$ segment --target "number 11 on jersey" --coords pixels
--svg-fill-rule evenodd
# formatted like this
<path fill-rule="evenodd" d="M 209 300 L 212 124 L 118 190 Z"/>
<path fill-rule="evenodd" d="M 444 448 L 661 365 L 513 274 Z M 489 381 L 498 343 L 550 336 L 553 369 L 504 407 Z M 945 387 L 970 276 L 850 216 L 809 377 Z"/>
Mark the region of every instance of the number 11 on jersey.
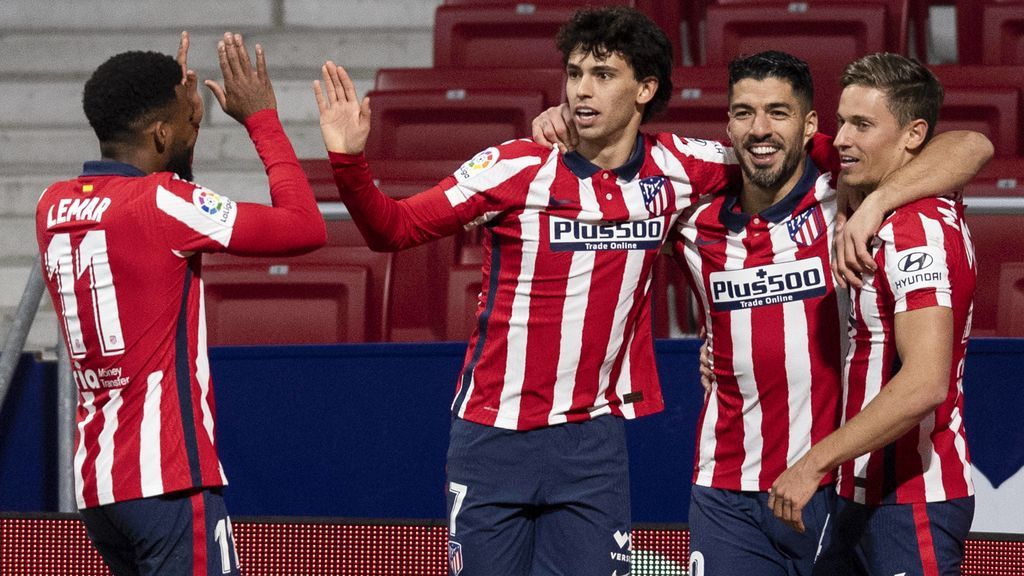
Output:
<path fill-rule="evenodd" d="M 87 352 L 80 319 L 75 284 L 86 272 L 90 272 L 90 293 L 97 338 L 103 357 L 124 353 L 124 343 L 112 273 L 109 264 L 105 231 L 93 230 L 86 233 L 76 250 L 72 246 L 71 235 L 67 233 L 55 234 L 47 247 L 45 255 L 45 269 L 48 278 L 56 277 L 56 284 L 60 299 L 61 313 L 70 352 L 72 358 L 84 358 Z"/>

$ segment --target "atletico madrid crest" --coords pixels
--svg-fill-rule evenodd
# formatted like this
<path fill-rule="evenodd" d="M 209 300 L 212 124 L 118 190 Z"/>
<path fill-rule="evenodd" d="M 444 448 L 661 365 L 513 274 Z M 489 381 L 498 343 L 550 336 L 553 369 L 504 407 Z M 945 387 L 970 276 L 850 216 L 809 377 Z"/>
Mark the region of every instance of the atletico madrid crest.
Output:
<path fill-rule="evenodd" d="M 639 185 L 645 205 L 650 215 L 654 216 L 664 213 L 668 207 L 668 200 L 664 176 L 652 176 L 640 180 Z"/>
<path fill-rule="evenodd" d="M 787 223 L 789 233 L 793 241 L 797 244 L 803 247 L 808 247 L 824 233 L 827 227 L 820 206 L 815 206 L 808 209 L 794 217 Z"/>
<path fill-rule="evenodd" d="M 451 573 L 454 576 L 458 576 L 463 568 L 462 547 L 460 543 L 452 541 L 448 541 L 448 556 Z"/>

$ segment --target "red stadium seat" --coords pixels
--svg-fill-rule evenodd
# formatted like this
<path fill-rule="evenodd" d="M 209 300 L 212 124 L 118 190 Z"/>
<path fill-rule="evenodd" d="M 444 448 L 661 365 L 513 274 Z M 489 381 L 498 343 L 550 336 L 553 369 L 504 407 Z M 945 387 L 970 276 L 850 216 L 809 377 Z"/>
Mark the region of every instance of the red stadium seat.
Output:
<path fill-rule="evenodd" d="M 569 5 L 519 3 L 515 4 L 447 4 L 438 6 L 435 14 L 434 37 L 434 66 L 441 67 L 563 68 L 562 55 L 556 48 L 554 39 L 559 28 L 570 19 L 577 7 Z"/>
<path fill-rule="evenodd" d="M 880 5 L 885 9 L 885 50 L 906 55 L 909 24 L 909 0 L 862 0 L 856 4 L 861 5 L 875 4 Z M 844 0 L 815 0 L 803 1 L 781 0 L 711 0 L 708 4 L 729 5 L 744 5 L 771 6 L 775 9 L 784 8 L 788 13 L 797 14 L 832 11 L 853 4 Z M 861 16 L 853 15 L 849 22 L 852 26 L 864 23 Z M 783 50 L 790 51 L 783 43 L 776 48 Z M 770 20 L 766 19 L 766 25 Z"/>
<path fill-rule="evenodd" d="M 1021 32 L 1024 9 L 1024 0 L 956 0 L 956 29 L 958 60 L 960 64 L 1024 64 L 1024 46 Z"/>
<path fill-rule="evenodd" d="M 936 130 L 941 131 L 957 129 L 970 129 L 986 134 L 992 142 L 997 156 L 1015 156 L 1022 153 L 1020 124 L 1021 114 L 1021 92 L 1012 87 L 982 87 L 972 88 L 949 86 L 945 88 L 945 96 Z"/>
<path fill-rule="evenodd" d="M 425 90 L 421 91 L 372 91 L 369 95 L 373 106 L 372 125 L 365 153 L 372 167 L 377 159 L 406 160 L 413 166 L 438 169 L 438 160 L 456 161 L 455 166 L 448 165 L 445 170 L 446 175 L 482 150 L 505 141 L 530 135 L 530 123 L 544 108 L 544 96 L 539 92 L 503 92 L 469 91 L 458 97 L 453 97 L 444 90 Z"/>
<path fill-rule="evenodd" d="M 1003 264 L 1000 270 L 999 287 L 998 321 L 997 325 L 996 336 L 1007 337 L 1024 337 L 1024 262 Z"/>
<path fill-rule="evenodd" d="M 929 67 L 942 83 L 946 93 L 945 103 L 940 113 L 938 129 L 968 128 L 977 130 L 987 134 L 995 146 L 997 156 L 1016 156 L 1024 153 L 1024 131 L 1019 127 L 1024 115 L 1024 66 L 942 65 Z"/>
<path fill-rule="evenodd" d="M 385 304 L 390 282 L 391 255 L 372 252 L 366 247 L 326 247 L 308 255 L 285 258 L 247 258 L 221 254 L 210 255 L 204 259 L 203 276 L 205 288 L 208 341 L 212 345 L 310 344 L 375 341 L 381 340 L 387 321 Z"/>
<path fill-rule="evenodd" d="M 886 5 L 878 3 L 829 3 L 808 5 L 801 3 L 779 4 L 766 3 L 755 5 L 745 4 L 709 5 L 707 9 L 707 65 L 724 66 L 736 56 L 774 49 L 784 50 L 806 61 L 811 69 L 815 84 L 815 107 L 818 111 L 819 130 L 827 134 L 836 134 L 835 112 L 840 92 L 839 79 L 846 64 L 864 54 L 886 50 L 888 44 L 886 38 Z"/>
<path fill-rule="evenodd" d="M 728 140 L 726 132 L 728 105 L 728 69 L 723 66 L 676 67 L 672 73 L 673 93 L 665 110 L 651 119 L 640 128 L 649 133 L 667 132 L 686 137 L 716 140 Z"/>
<path fill-rule="evenodd" d="M 479 265 L 452 265 L 448 272 L 447 302 L 446 340 L 468 340 L 476 326 L 476 316 L 478 308 L 482 305 L 480 299 L 482 280 L 482 273 Z"/>
<path fill-rule="evenodd" d="M 1006 1 L 998 2 L 991 1 L 981 7 L 982 29 L 981 33 L 982 43 L 982 63 L 990 65 L 1015 65 L 1024 66 L 1024 1 L 1010 2 Z"/>
<path fill-rule="evenodd" d="M 548 107 L 560 104 L 563 100 L 565 81 L 564 69 L 554 68 L 514 69 L 492 68 L 382 68 L 377 71 L 374 89 L 380 91 L 419 90 L 444 90 L 456 97 L 475 90 L 515 92 L 541 92 L 544 96 L 544 105 Z"/>
<path fill-rule="evenodd" d="M 1020 276 L 1016 275 L 1024 264 L 1024 239 L 1019 232 L 1024 222 L 1024 158 L 993 159 L 965 189 L 966 218 L 974 244 L 977 258 L 978 278 L 975 299 L 973 334 L 977 336 L 1007 335 L 1006 330 L 1017 330 L 1017 335 L 1024 336 L 1019 324 L 1006 324 L 1020 308 L 1018 280 Z M 1009 202 L 1017 203 L 1016 211 L 998 207 Z"/>

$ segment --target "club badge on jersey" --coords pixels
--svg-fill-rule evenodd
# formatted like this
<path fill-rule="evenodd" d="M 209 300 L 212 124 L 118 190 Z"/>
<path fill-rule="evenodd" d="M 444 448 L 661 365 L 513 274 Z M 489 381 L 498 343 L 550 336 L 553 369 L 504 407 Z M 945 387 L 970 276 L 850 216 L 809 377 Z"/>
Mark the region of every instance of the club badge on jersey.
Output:
<path fill-rule="evenodd" d="M 815 206 L 802 212 L 791 219 L 787 224 L 788 231 L 791 238 L 797 245 L 804 247 L 810 247 L 818 237 L 827 230 L 827 225 L 824 218 L 820 206 Z"/>
<path fill-rule="evenodd" d="M 462 545 L 457 542 L 449 541 L 448 546 L 448 557 L 451 575 L 452 576 L 459 576 L 463 568 Z"/>
<path fill-rule="evenodd" d="M 654 176 L 641 179 L 638 182 L 645 205 L 649 213 L 652 217 L 664 213 L 668 207 L 668 197 L 667 188 L 665 185 L 666 178 L 662 176 Z"/>

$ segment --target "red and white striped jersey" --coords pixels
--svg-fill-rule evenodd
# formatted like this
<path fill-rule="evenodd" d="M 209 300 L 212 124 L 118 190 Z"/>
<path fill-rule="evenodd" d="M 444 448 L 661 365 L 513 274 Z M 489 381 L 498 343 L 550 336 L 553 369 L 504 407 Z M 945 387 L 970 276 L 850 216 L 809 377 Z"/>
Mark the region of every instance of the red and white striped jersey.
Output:
<path fill-rule="evenodd" d="M 755 216 L 740 212 L 736 193 L 703 199 L 683 215 L 678 226 L 683 238 L 674 244 L 676 258 L 688 275 L 698 300 L 713 360 L 715 387 L 707 396 L 698 425 L 693 483 L 727 490 L 767 491 L 778 475 L 838 426 L 841 392 L 841 318 L 830 266 L 832 235 L 837 209 L 836 192 L 831 185 L 829 174 L 821 175 L 810 158 L 799 183 L 781 200 Z"/>
<path fill-rule="evenodd" d="M 482 289 L 477 310 L 478 325 L 471 337 L 452 407 L 454 415 L 477 423 L 509 429 L 526 430 L 609 414 L 631 418 L 662 410 L 663 404 L 655 363 L 649 311 L 650 267 L 680 211 L 701 195 L 717 191 L 738 174 L 732 150 L 718 143 L 661 135 L 640 137 L 628 163 L 614 170 L 601 170 L 576 153 L 563 155 L 528 141 L 514 141 L 483 151 L 435 187 L 402 202 L 390 201 L 374 188 L 362 156 L 331 155 L 341 196 L 372 247 L 393 250 L 459 231 L 460 227 L 484 226 L 486 231 Z"/>
<path fill-rule="evenodd" d="M 971 322 L 976 276 L 974 251 L 960 201 L 930 197 L 899 208 L 883 223 L 872 246 L 877 272 L 865 277 L 862 289 L 853 289 L 849 331 L 851 342 L 845 374 L 844 422 L 856 416 L 880 391 L 900 368 L 894 332 L 894 318 L 898 313 L 936 306 L 952 308 L 954 341 L 947 399 L 920 423 L 890 445 L 841 465 L 837 492 L 843 497 L 869 505 L 932 502 L 971 496 L 974 492 L 963 418 L 962 377 Z"/>
<path fill-rule="evenodd" d="M 214 400 L 207 357 L 200 253 L 225 250 L 238 253 L 299 253 L 324 244 L 326 234 L 310 188 L 273 110 L 252 115 L 245 123 L 268 170 L 274 207 L 237 203 L 166 171 L 147 175 L 130 165 L 112 161 L 87 162 L 81 177 L 51 185 L 37 203 L 37 235 L 46 283 L 63 327 L 79 397 L 74 464 L 78 507 L 85 508 L 187 489 L 227 484 L 216 452 Z"/>

